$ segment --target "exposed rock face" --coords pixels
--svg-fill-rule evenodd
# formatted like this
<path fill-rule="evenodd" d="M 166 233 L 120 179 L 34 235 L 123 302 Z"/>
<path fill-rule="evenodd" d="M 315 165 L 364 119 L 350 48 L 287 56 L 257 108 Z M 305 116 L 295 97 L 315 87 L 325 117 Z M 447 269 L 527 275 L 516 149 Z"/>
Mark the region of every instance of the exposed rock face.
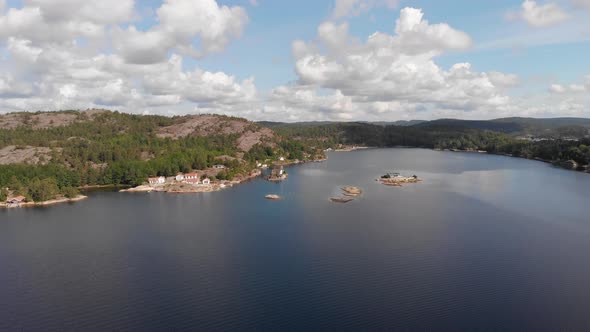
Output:
<path fill-rule="evenodd" d="M 362 194 L 362 190 L 359 188 L 351 186 L 344 186 L 346 187 L 341 187 L 342 193 L 343 191 L 343 196 L 341 197 L 334 197 L 330 198 L 331 202 L 342 203 L 347 203 L 351 201 L 356 197 L 360 196 Z"/>
<path fill-rule="evenodd" d="M 240 135 L 236 142 L 239 149 L 243 151 L 249 151 L 253 146 L 270 140 L 275 136 L 271 129 L 262 127 L 247 120 L 216 115 L 193 115 L 178 118 L 175 124 L 160 128 L 158 132 L 158 137 L 179 138 L 191 135 L 196 136 L 227 135 Z"/>
<path fill-rule="evenodd" d="M 342 190 L 344 195 L 346 196 L 353 197 L 359 196 L 362 194 L 362 190 L 356 187 L 348 186 L 344 187 L 342 187 L 341 190 Z"/>
<path fill-rule="evenodd" d="M 20 147 L 12 146 L 8 146 L 0 149 L 0 165 L 15 164 L 21 163 L 28 164 L 47 164 L 52 158 L 52 149 L 45 147 L 34 147 L 30 146 Z M 62 151 L 59 148 L 55 151 Z"/>
<path fill-rule="evenodd" d="M 35 129 L 44 129 L 65 126 L 67 126 L 75 122 L 90 121 L 95 116 L 102 113 L 110 112 L 105 110 L 86 110 L 88 111 L 56 112 L 28 113 L 24 112 L 20 113 L 11 113 L 3 115 L 0 115 L 0 128 L 7 129 L 14 129 L 18 127 L 25 126 Z"/>

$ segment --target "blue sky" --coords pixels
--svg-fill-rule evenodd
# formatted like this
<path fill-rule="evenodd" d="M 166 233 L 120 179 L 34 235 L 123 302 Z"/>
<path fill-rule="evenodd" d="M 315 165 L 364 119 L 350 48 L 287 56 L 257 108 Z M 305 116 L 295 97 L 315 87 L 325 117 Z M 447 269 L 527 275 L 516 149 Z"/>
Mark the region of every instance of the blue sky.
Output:
<path fill-rule="evenodd" d="M 590 70 L 590 0 L 405 1 L 379 0 L 327 0 L 323 1 L 251 0 L 104 0 L 99 5 L 80 0 L 8 0 L 0 2 L 0 67 L 6 72 L 0 78 L 0 112 L 43 107 L 50 110 L 66 107 L 86 108 L 108 106 L 131 112 L 174 114 L 208 112 L 230 114 L 258 119 L 317 120 L 394 119 L 447 117 L 486 118 L 515 115 L 532 116 L 589 116 Z M 405 37 L 396 32 L 397 21 L 405 16 L 410 25 Z M 377 45 L 366 40 L 377 31 L 383 39 Z M 300 41 L 301 54 L 294 54 L 295 41 Z M 336 45 L 330 44 L 333 36 L 340 38 Z"/>
<path fill-rule="evenodd" d="M 440 1 L 401 1 L 396 9 L 377 8 L 365 14 L 349 19 L 352 35 L 365 39 L 375 31 L 392 32 L 401 7 L 406 6 L 422 8 L 430 22 L 445 22 L 453 27 L 469 33 L 475 42 L 474 49 L 445 55 L 439 58 L 439 63 L 446 68 L 458 62 L 470 62 L 480 71 L 494 70 L 515 73 L 537 88 L 547 88 L 547 84 L 536 87 L 540 77 L 565 82 L 578 80 L 590 71 L 590 33 L 585 41 L 578 41 L 555 45 L 501 46 L 490 49 L 478 50 L 478 45 L 521 36 L 524 44 L 527 36 L 534 35 L 541 37 L 549 31 L 558 33 L 561 27 L 538 30 L 529 28 L 523 21 L 511 22 L 505 19 L 506 12 L 520 9 L 521 2 L 511 0 L 477 1 L 462 0 Z M 249 6 L 247 1 L 223 1 L 223 3 L 248 6 L 248 11 L 251 19 L 243 38 L 231 45 L 226 53 L 202 61 L 202 66 L 212 70 L 226 70 L 244 78 L 255 75 L 258 86 L 264 89 L 269 89 L 290 80 L 296 79 L 291 60 L 291 42 L 296 39 L 311 40 L 315 37 L 318 25 L 329 17 L 334 4 L 330 1 L 315 1 L 311 0 L 291 1 L 280 0 L 276 1 L 260 0 L 259 6 Z M 576 34 L 575 29 L 562 32 Z M 590 14 L 581 17 L 590 21 Z"/>

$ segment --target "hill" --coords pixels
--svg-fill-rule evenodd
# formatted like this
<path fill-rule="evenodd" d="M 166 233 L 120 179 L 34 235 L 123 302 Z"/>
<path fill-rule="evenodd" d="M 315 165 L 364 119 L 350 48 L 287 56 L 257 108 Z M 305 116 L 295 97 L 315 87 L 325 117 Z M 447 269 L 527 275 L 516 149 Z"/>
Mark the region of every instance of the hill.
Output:
<path fill-rule="evenodd" d="M 102 110 L 0 114 L 0 187 L 20 188 L 24 194 L 31 194 L 29 184 L 49 179 L 60 189 L 91 185 L 139 185 L 151 176 L 172 176 L 180 172 L 204 170 L 221 180 L 229 180 L 249 174 L 253 169 L 256 160 L 274 160 L 282 156 L 292 159 L 314 159 L 322 156 L 323 152 L 314 147 L 288 141 L 270 129 L 244 119 L 218 115 L 197 115 L 170 117 L 147 115 L 135 115 Z M 227 167 L 222 171 L 213 171 L 212 166 L 221 164 Z"/>
<path fill-rule="evenodd" d="M 420 123 L 414 126 L 435 128 L 436 127 L 458 127 L 501 132 L 515 136 L 531 136 L 547 138 L 563 138 L 567 137 L 574 138 L 581 138 L 590 134 L 590 119 L 584 118 L 549 118 L 543 119 L 529 118 L 514 117 L 510 118 L 503 118 L 491 120 L 472 120 L 442 119 Z"/>

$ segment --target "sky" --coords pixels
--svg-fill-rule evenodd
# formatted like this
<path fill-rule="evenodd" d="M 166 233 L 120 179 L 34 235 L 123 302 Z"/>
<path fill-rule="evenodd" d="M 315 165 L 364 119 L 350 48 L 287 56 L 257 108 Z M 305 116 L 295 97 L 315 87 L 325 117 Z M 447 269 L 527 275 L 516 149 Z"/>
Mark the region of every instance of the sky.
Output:
<path fill-rule="evenodd" d="M 0 0 L 0 112 L 102 108 L 140 114 L 174 115 L 216 113 L 268 121 L 385 121 L 441 118 L 488 119 L 514 116 L 537 117 L 590 117 L 590 0 L 506 0 L 484 1 L 460 0 L 142 0 Z"/>

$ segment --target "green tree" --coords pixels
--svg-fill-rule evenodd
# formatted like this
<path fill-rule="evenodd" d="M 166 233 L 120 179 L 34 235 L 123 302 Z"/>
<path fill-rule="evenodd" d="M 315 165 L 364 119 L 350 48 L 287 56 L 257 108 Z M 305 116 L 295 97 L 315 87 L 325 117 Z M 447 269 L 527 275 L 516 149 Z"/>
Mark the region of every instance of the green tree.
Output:
<path fill-rule="evenodd" d="M 63 195 L 67 198 L 75 198 L 80 194 L 79 190 L 73 187 L 63 187 L 61 191 Z"/>
<path fill-rule="evenodd" d="M 0 202 L 3 202 L 7 200 L 8 198 L 8 192 L 6 188 L 2 188 L 1 190 L 0 188 Z"/>

